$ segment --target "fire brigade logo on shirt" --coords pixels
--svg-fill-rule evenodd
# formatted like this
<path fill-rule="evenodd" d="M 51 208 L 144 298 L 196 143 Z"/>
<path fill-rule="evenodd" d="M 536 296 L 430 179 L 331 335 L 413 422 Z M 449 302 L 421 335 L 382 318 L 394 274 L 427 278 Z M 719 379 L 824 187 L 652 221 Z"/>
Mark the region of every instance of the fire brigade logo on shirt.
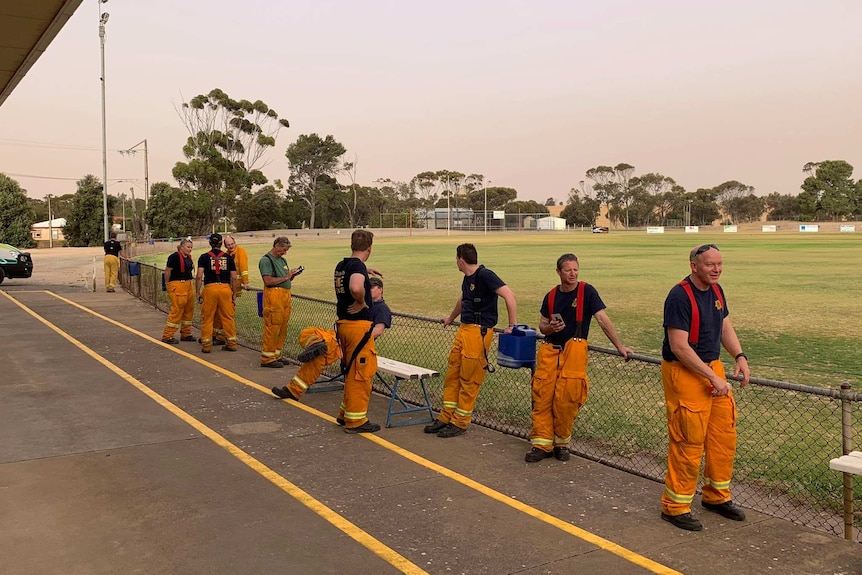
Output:
<path fill-rule="evenodd" d="M 469 289 L 471 292 L 474 291 L 475 287 L 475 284 L 473 283 L 471 283 L 469 287 Z"/>
<path fill-rule="evenodd" d="M 718 310 L 722 310 L 722 303 L 718 300 L 716 300 L 715 303 L 715 308 Z"/>

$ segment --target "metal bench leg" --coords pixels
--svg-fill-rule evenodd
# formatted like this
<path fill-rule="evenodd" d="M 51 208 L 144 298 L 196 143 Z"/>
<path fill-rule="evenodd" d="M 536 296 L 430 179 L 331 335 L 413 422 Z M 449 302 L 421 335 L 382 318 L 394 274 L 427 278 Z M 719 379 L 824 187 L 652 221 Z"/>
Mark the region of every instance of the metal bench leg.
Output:
<path fill-rule="evenodd" d="M 390 393 L 390 400 L 386 423 L 386 427 L 393 427 L 433 422 L 433 413 L 431 409 L 429 396 L 425 387 L 424 380 L 419 380 L 426 401 L 425 405 L 416 407 L 408 405 L 398 393 L 398 385 L 401 380 L 396 377 L 394 383 L 391 387 L 381 377 Z M 430 417 L 392 422 L 392 416 L 420 412 L 428 411 Z M 401 409 L 396 409 L 395 402 L 401 403 Z"/>

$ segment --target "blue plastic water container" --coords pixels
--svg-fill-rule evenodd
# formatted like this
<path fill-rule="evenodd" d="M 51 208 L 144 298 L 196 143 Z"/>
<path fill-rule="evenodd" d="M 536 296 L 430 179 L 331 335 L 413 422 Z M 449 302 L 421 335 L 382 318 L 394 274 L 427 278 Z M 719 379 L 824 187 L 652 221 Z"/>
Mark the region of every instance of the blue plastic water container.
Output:
<path fill-rule="evenodd" d="M 499 334 L 498 341 L 497 364 L 502 367 L 517 368 L 526 367 L 535 368 L 537 334 L 535 330 L 526 325 L 516 325 L 512 330 L 512 334 Z"/>
<path fill-rule="evenodd" d="M 259 317 L 263 317 L 263 291 L 260 291 L 256 293 L 257 299 L 257 307 L 258 315 Z"/>
<path fill-rule="evenodd" d="M 128 268 L 129 276 L 140 276 L 140 263 L 138 262 L 130 261 L 128 264 Z"/>

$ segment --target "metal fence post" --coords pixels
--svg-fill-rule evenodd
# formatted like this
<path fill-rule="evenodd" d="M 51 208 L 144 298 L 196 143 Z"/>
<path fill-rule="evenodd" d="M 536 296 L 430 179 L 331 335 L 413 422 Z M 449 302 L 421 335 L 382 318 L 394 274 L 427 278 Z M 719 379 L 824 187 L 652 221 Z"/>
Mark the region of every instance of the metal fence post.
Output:
<path fill-rule="evenodd" d="M 849 382 L 843 382 L 840 387 L 841 391 L 842 421 L 842 446 L 843 454 L 846 455 L 852 451 L 853 446 L 852 437 L 853 435 L 851 403 L 849 397 L 851 386 Z M 854 540 L 854 505 L 853 478 L 852 474 L 844 472 L 843 477 L 844 530 L 845 539 L 850 540 Z"/>

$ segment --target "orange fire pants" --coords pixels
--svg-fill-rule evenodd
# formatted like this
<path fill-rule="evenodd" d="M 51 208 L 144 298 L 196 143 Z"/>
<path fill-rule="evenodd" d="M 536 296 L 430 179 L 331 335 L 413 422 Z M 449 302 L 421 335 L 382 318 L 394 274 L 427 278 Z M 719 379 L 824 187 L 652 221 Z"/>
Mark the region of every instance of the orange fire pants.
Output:
<path fill-rule="evenodd" d="M 536 359 L 536 368 L 532 381 L 532 427 L 530 436 L 532 446 L 550 452 L 554 446 L 567 447 L 570 443 L 574 422 L 581 408 L 586 402 L 589 390 L 589 381 L 586 371 L 588 359 L 588 341 L 570 339 L 563 348 L 544 343 L 539 346 Z"/>
<path fill-rule="evenodd" d="M 171 302 L 171 307 L 162 336 L 163 341 L 172 338 L 179 328 L 182 337 L 191 336 L 191 329 L 193 320 L 195 303 L 194 294 L 193 280 L 185 280 L 183 281 L 172 281 L 167 284 L 167 289 Z"/>
<path fill-rule="evenodd" d="M 494 334 L 493 329 L 488 328 L 483 338 L 480 325 L 475 324 L 460 324 L 448 360 L 448 368 L 444 382 L 443 397 L 443 408 L 438 419 L 444 423 L 450 423 L 465 430 L 471 421 L 475 404 L 486 373 L 487 362 L 484 351 L 489 348 Z"/>
<path fill-rule="evenodd" d="M 704 502 L 718 504 L 731 500 L 730 486 L 737 440 L 736 423 L 737 410 L 732 392 L 725 396 L 712 397 L 708 380 L 690 371 L 679 362 L 662 361 L 662 375 L 665 397 L 669 437 L 668 466 L 662 503 L 663 512 L 672 516 L 690 512 L 692 501 L 696 491 L 701 461 L 705 453 L 705 462 L 702 494 Z M 724 367 L 719 359 L 710 363 L 711 369 L 721 377 L 726 377 Z"/>
<path fill-rule="evenodd" d="M 352 363 L 344 378 L 344 389 L 342 402 L 339 412 L 339 418 L 345 420 L 345 428 L 353 428 L 361 426 L 368 421 L 367 412 L 372 386 L 372 381 L 377 369 L 377 354 L 374 338 L 370 337 Z M 342 351 L 343 361 L 347 362 L 352 356 L 354 350 L 367 332 L 372 328 L 372 322 L 364 320 L 338 320 L 336 329 L 338 338 Z"/>
<path fill-rule="evenodd" d="M 306 348 L 315 343 L 322 341 L 326 343 L 327 349 L 326 353 L 315 358 L 311 361 L 303 363 L 287 387 L 293 396 L 298 400 L 318 379 L 326 366 L 341 358 L 341 350 L 333 330 L 324 330 L 313 326 L 302 330 L 298 339 L 301 347 Z"/>
<path fill-rule="evenodd" d="M 286 338 L 288 322 L 291 314 L 291 291 L 287 289 L 269 287 L 264 289 L 263 296 L 263 334 L 261 348 L 261 363 L 266 364 L 274 362 L 280 359 Z"/>
<path fill-rule="evenodd" d="M 106 254 L 104 258 L 104 266 L 105 284 L 106 290 L 114 290 L 118 280 L 119 264 L 119 259 L 117 256 Z"/>
<path fill-rule="evenodd" d="M 234 314 L 235 310 L 232 299 L 233 290 L 228 283 L 212 283 L 204 286 L 202 293 L 203 301 L 201 308 L 201 336 L 202 350 L 207 351 L 212 350 L 213 323 L 215 318 L 219 317 L 224 330 L 226 345 L 230 348 L 236 348 L 237 344 L 236 330 L 234 320 Z"/>

